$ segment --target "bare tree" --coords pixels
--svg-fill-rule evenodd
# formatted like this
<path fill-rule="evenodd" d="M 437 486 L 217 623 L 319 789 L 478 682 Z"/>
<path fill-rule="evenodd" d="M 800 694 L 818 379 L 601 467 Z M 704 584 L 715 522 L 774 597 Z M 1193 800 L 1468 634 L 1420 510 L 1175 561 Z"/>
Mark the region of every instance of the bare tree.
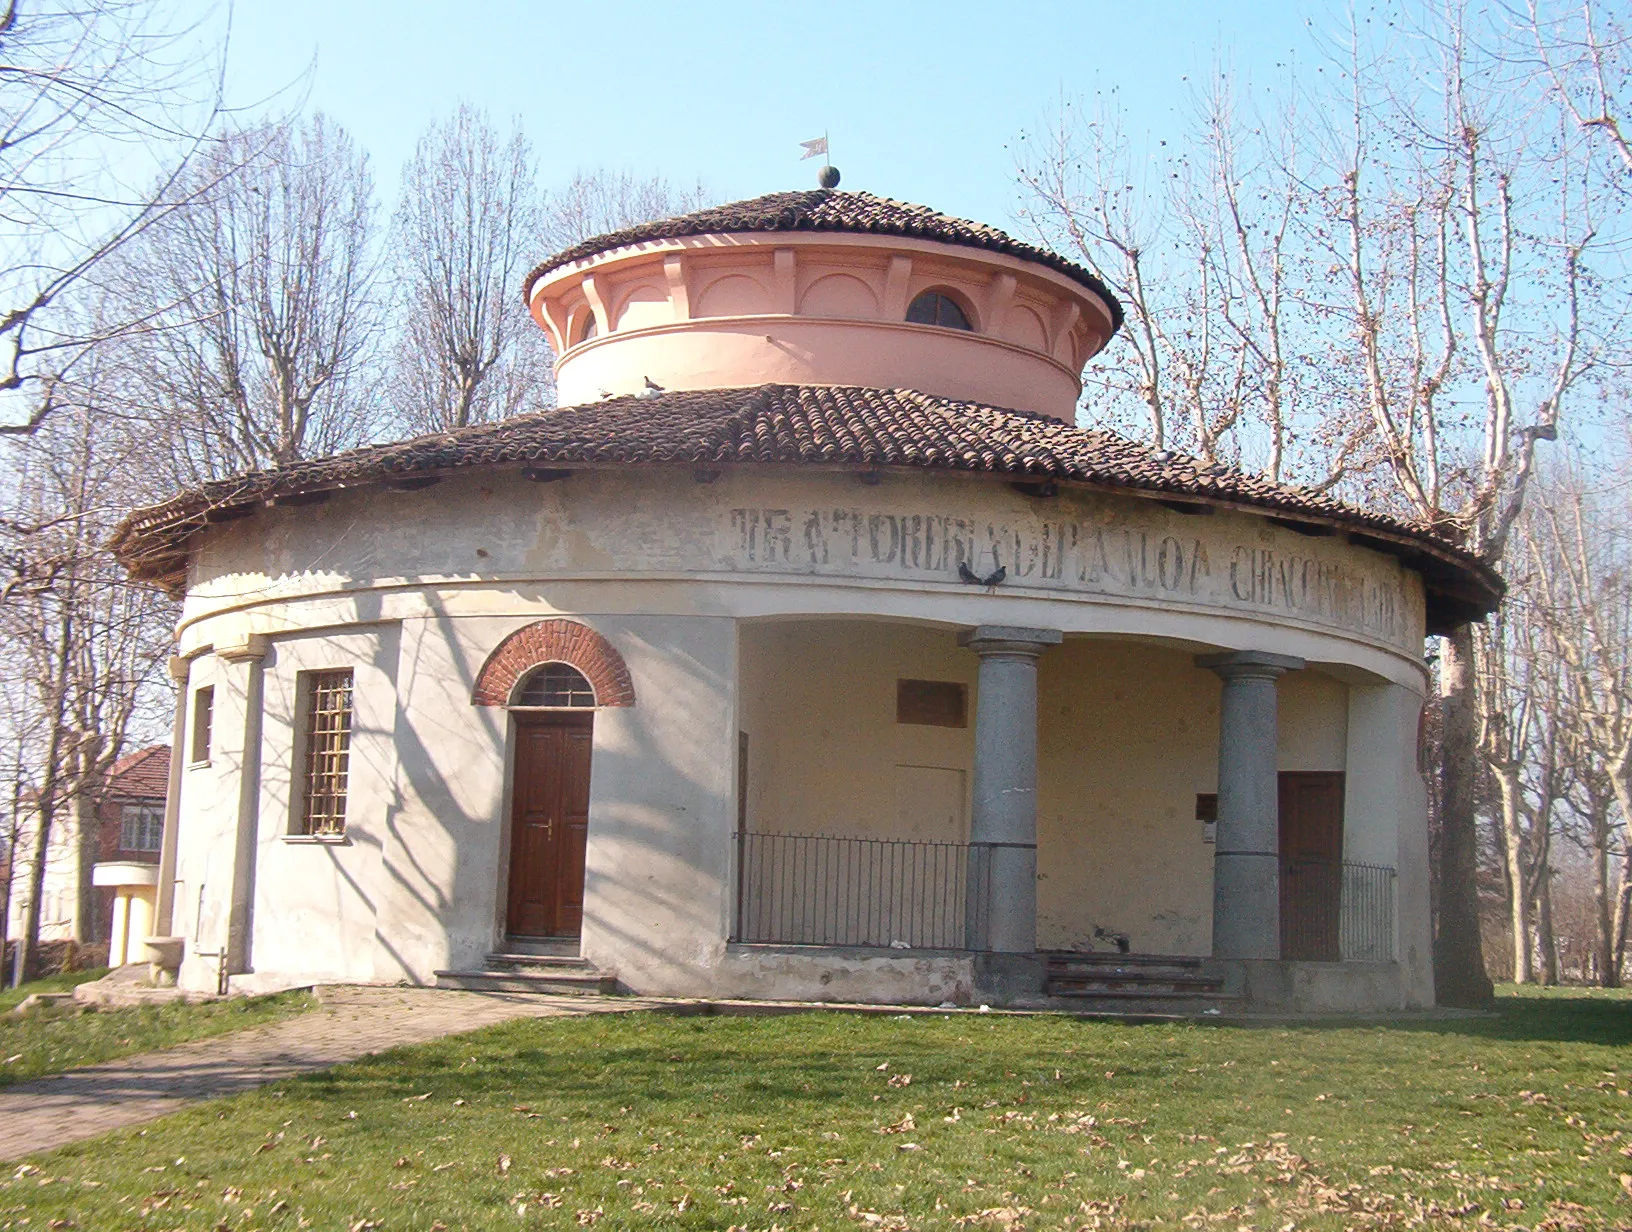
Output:
<path fill-rule="evenodd" d="M 1355 358 L 1353 376 L 1393 477 L 1396 496 L 1417 519 L 1452 535 L 1488 565 L 1500 566 L 1526 499 L 1538 441 L 1554 440 L 1567 399 L 1595 364 L 1595 348 L 1624 308 L 1591 275 L 1599 224 L 1582 142 L 1513 95 L 1521 86 L 1500 58 L 1481 51 L 1463 10 L 1451 6 L 1404 45 L 1370 46 L 1353 29 L 1342 66 L 1350 91 L 1343 127 L 1334 127 L 1326 152 L 1328 191 L 1312 232 L 1326 248 L 1343 297 L 1327 301 L 1335 319 L 1345 319 Z M 1482 1004 L 1492 994 L 1481 956 L 1474 871 L 1477 843 L 1480 712 L 1473 632 L 1465 623 L 1444 638 L 1438 668 L 1443 727 L 1441 860 L 1438 868 L 1435 960 L 1438 995 L 1447 1004 Z M 1465 413 L 1470 398 L 1483 405 L 1482 416 Z"/>
<path fill-rule="evenodd" d="M 1569 791 L 1573 748 L 1571 681 L 1560 673 L 1550 613 L 1520 597 L 1481 630 L 1475 640 L 1480 712 L 1479 747 L 1494 781 L 1495 824 L 1493 831 L 1506 889 L 1512 953 L 1513 982 L 1530 983 L 1538 977 L 1537 956 L 1544 982 L 1556 982 L 1556 948 L 1551 932 L 1550 887 L 1552 845 L 1559 808 Z M 1544 568 L 1544 555 L 1529 552 L 1529 559 Z"/>
<path fill-rule="evenodd" d="M 595 236 L 655 219 L 665 218 L 700 210 L 716 203 L 716 199 L 699 181 L 688 187 L 671 186 L 664 176 L 639 177 L 627 172 L 603 168 L 577 172 L 565 186 L 550 191 L 545 197 L 543 237 L 548 247 L 558 251 Z"/>
<path fill-rule="evenodd" d="M 55 845 L 67 853 L 76 887 L 75 939 L 93 940 L 91 865 L 96 858 L 95 803 L 99 787 L 162 676 L 175 609 L 159 591 L 129 583 L 104 546 L 146 448 L 144 439 L 102 404 L 104 368 L 94 364 L 64 399 L 60 412 L 22 444 L 13 503 L 19 513 L 49 528 L 38 533 L 35 546 L 53 561 L 49 578 L 0 608 L 5 645 L 8 734 L 20 740 L 32 815 L 30 853 L 20 853 L 28 867 L 28 911 L 14 963 L 13 981 L 23 977 L 38 939 L 47 863 Z"/>
<path fill-rule="evenodd" d="M 1623 202 L 1604 191 L 1585 131 L 1555 106 L 1534 70 L 1516 63 L 1514 23 L 1453 1 L 1370 36 L 1356 20 L 1313 85 L 1284 82 L 1280 118 L 1242 123 L 1224 74 L 1201 103 L 1196 131 L 1180 153 L 1137 159 L 1113 111 L 1059 124 L 1020 159 L 1031 228 L 1100 273 L 1125 302 L 1129 322 L 1097 378 L 1113 421 L 1141 418 L 1152 442 L 1253 465 L 1272 475 L 1378 501 L 1459 541 L 1483 562 L 1499 568 L 1525 503 L 1537 443 L 1557 439 L 1562 412 L 1585 380 L 1610 368 L 1630 299 L 1619 269 Z M 1441 756 L 1435 959 L 1440 1000 L 1480 1005 L 1492 994 L 1481 956 L 1476 878 L 1481 789 L 1490 771 L 1481 754 L 1474 637 L 1465 623 L 1444 639 L 1439 659 Z"/>
<path fill-rule="evenodd" d="M 502 142 L 485 114 L 462 105 L 454 115 L 424 132 L 403 176 L 393 235 L 401 322 L 392 365 L 395 411 L 412 431 L 442 431 L 500 418 L 543 403 L 550 386 L 550 362 L 543 335 L 516 306 L 516 289 L 543 230 L 534 158 L 518 123 Z"/>
<path fill-rule="evenodd" d="M 1082 262 L 1108 283 L 1127 309 L 1127 324 L 1112 344 L 1113 360 L 1089 376 L 1088 417 L 1142 435 L 1159 448 L 1182 447 L 1208 463 L 1240 462 L 1277 480 L 1297 480 L 1324 491 L 1366 465 L 1367 420 L 1329 413 L 1337 397 L 1320 322 L 1310 313 L 1309 278 L 1325 276 L 1307 261 L 1294 220 L 1310 208 L 1311 195 L 1298 136 L 1303 123 L 1295 111 L 1266 124 L 1241 118 L 1229 76 L 1220 74 L 1196 106 L 1192 134 L 1182 152 L 1137 158 L 1115 105 L 1108 102 L 1089 115 L 1073 104 L 1064 105 L 1046 132 L 1027 137 L 1018 170 L 1026 196 L 1019 213 L 1030 230 Z"/>
<path fill-rule="evenodd" d="M 1601 141 L 1628 181 L 1632 181 L 1632 133 L 1624 125 L 1632 102 L 1632 39 L 1623 20 L 1597 13 L 1591 0 L 1584 0 L 1567 12 L 1546 12 L 1537 0 L 1527 0 L 1526 23 L 1539 66 L 1556 97 L 1579 128 Z"/>
<path fill-rule="evenodd" d="M 20 391 L 11 404 L 23 414 L 0 423 L 0 435 L 26 434 L 37 429 L 58 405 L 56 379 L 80 362 L 87 347 L 133 324 L 129 316 L 103 317 L 95 334 L 82 331 L 88 318 L 65 311 L 112 255 L 190 199 L 202 181 L 188 172 L 222 110 L 220 75 L 223 45 L 209 26 L 178 24 L 146 0 L 0 0 L 0 361 L 0 391 Z"/>
<path fill-rule="evenodd" d="M 1625 540 L 1609 533 L 1610 527 L 1624 523 L 1625 509 L 1607 513 L 1595 507 L 1578 474 L 1567 473 L 1541 497 L 1535 543 L 1552 567 L 1538 573 L 1535 596 L 1546 607 L 1555 671 L 1566 670 L 1572 683 L 1569 711 L 1578 728 L 1575 809 L 1586 829 L 1585 844 L 1592 856 L 1597 923 L 1597 966 L 1601 979 L 1616 985 L 1624 962 L 1632 913 L 1632 678 L 1632 563 Z"/>
<path fill-rule="evenodd" d="M 288 463 L 360 443 L 380 426 L 376 362 L 382 310 L 376 291 L 375 210 L 368 161 L 341 128 L 319 115 L 301 124 L 270 126 L 224 137 L 195 171 L 204 185 L 196 202 L 153 226 L 120 264 L 118 285 L 125 296 L 147 306 L 149 327 L 122 347 L 124 392 L 133 414 L 148 416 L 176 479 L 188 481 Z"/>

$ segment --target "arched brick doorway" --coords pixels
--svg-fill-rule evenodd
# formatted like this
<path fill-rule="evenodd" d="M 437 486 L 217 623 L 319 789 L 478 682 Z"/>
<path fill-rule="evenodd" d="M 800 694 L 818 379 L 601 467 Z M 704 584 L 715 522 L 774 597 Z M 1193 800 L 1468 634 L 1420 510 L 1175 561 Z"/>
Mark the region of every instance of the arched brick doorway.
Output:
<path fill-rule="evenodd" d="M 549 939 L 565 942 L 581 935 L 595 708 L 633 705 L 634 693 L 625 662 L 607 640 L 579 622 L 558 619 L 537 622 L 511 634 L 495 649 L 479 673 L 473 699 L 477 705 L 501 705 L 510 708 L 513 754 L 505 924 L 506 938 L 531 941 Z"/>

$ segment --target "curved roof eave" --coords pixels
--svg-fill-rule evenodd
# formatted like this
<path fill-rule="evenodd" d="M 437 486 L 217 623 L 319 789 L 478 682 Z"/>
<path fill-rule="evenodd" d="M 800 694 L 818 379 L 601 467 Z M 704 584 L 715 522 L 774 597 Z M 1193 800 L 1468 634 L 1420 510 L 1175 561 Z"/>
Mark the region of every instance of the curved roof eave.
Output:
<path fill-rule="evenodd" d="M 591 238 L 557 253 L 531 270 L 523 280 L 523 299 L 530 300 L 533 284 L 550 272 L 584 259 L 643 242 L 714 235 L 791 232 L 881 235 L 920 239 L 1003 254 L 1039 264 L 1071 279 L 1104 302 L 1114 331 L 1123 324 L 1123 307 L 1103 281 L 1089 270 L 1052 251 L 1014 238 L 994 227 L 942 214 L 929 208 L 862 193 L 823 189 L 768 194 L 671 218 L 654 220 Z"/>
<path fill-rule="evenodd" d="M 1049 482 L 1182 504 L 1247 512 L 1293 524 L 1293 529 L 1323 528 L 1399 558 L 1422 575 L 1444 626 L 1481 618 L 1499 602 L 1505 586 L 1493 569 L 1439 532 L 1392 515 L 1354 508 L 1326 496 L 1161 451 L 1100 431 L 1079 429 L 1044 416 L 936 397 L 915 391 L 859 387 L 770 385 L 726 390 L 671 391 L 655 397 L 626 397 L 546 411 L 217 481 L 129 515 L 112 536 L 115 553 L 133 574 L 177 589 L 183 584 L 189 539 L 205 526 L 247 515 L 263 502 L 302 505 L 337 490 L 382 483 L 409 489 L 433 485 L 446 475 L 484 466 L 517 465 L 537 471 L 639 467 L 733 468 L 741 466 L 971 475 L 1025 483 Z"/>

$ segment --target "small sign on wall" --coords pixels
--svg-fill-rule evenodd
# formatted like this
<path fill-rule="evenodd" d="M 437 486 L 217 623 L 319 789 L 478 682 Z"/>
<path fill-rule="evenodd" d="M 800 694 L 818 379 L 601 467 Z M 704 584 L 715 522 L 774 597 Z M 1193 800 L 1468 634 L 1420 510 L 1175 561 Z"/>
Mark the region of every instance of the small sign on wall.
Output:
<path fill-rule="evenodd" d="M 1209 843 L 1216 842 L 1218 806 L 1218 798 L 1216 793 L 1197 793 L 1195 819 L 1202 823 L 1202 833 L 1203 841 Z"/>

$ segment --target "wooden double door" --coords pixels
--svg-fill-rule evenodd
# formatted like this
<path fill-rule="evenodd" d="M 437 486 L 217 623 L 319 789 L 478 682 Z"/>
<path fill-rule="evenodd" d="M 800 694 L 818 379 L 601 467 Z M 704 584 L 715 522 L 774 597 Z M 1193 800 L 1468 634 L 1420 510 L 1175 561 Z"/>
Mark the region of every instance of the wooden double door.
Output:
<path fill-rule="evenodd" d="M 1281 953 L 1284 960 L 1340 961 L 1344 774 L 1340 772 L 1281 772 L 1278 782 Z"/>
<path fill-rule="evenodd" d="M 582 927 L 592 739 L 593 711 L 515 714 L 516 738 L 506 931 L 513 937 L 577 937 Z"/>

